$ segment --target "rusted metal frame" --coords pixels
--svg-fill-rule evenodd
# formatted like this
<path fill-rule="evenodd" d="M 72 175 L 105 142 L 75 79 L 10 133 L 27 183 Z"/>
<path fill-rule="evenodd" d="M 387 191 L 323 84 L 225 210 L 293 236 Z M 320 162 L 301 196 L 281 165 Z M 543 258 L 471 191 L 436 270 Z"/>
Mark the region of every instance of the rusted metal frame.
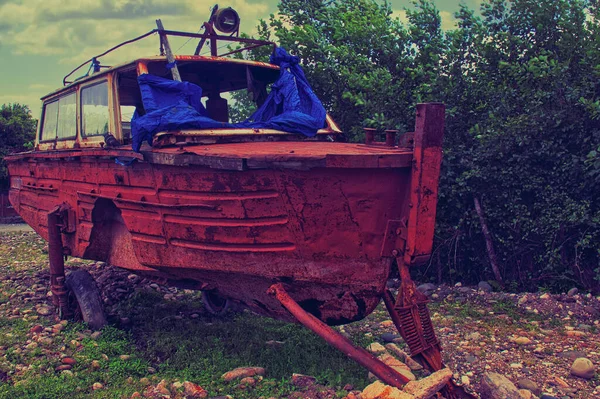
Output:
<path fill-rule="evenodd" d="M 275 296 L 280 303 L 302 324 L 325 340 L 329 344 L 343 353 L 370 371 L 383 382 L 389 385 L 400 388 L 407 383 L 409 379 L 382 362 L 364 349 L 354 346 L 352 342 L 312 315 L 307 312 L 295 301 L 290 297 L 281 282 L 270 286 L 269 293 Z"/>
<path fill-rule="evenodd" d="M 271 45 L 275 46 L 275 42 L 253 39 L 245 38 L 229 36 L 219 35 L 212 35 L 204 33 L 196 33 L 177 31 L 169 30 L 165 30 L 164 33 L 168 35 L 188 37 L 199 38 L 205 38 L 209 39 L 214 37 L 215 39 L 219 40 L 235 42 L 247 43 L 252 44 Z"/>
<path fill-rule="evenodd" d="M 99 58 L 127 44 L 135 42 L 151 35 L 157 32 L 157 29 L 154 29 L 146 33 L 137 37 L 123 42 L 111 48 L 100 54 L 95 56 L 84 62 L 74 69 L 68 74 L 63 78 L 63 85 L 67 85 L 74 82 L 67 82 L 66 79 L 82 67 L 86 65 L 91 62 L 95 59 Z"/>
<path fill-rule="evenodd" d="M 426 104 L 418 104 L 415 127 L 414 138 L 412 174 L 410 190 L 409 205 L 408 230 L 406 251 L 411 257 L 411 265 L 415 256 L 430 255 L 432 251 L 435 223 L 438 187 L 442 156 L 442 145 L 444 129 L 445 105 L 438 103 L 430 103 Z"/>
<path fill-rule="evenodd" d="M 201 50 L 205 43 L 207 39 L 206 37 L 203 37 L 198 44 L 194 52 L 194 55 L 199 55 Z M 205 22 L 203 25 L 205 32 L 212 32 L 214 35 L 214 31 L 211 24 L 209 22 Z M 213 13 L 214 15 L 214 10 Z M 212 19 L 212 14 L 211 17 Z"/>
<path fill-rule="evenodd" d="M 276 45 L 274 42 L 243 38 L 218 35 L 202 34 L 187 32 L 167 30 L 163 30 L 162 32 L 167 35 L 179 36 L 205 39 L 211 39 L 228 41 L 255 44 L 259 46 L 265 46 L 270 45 L 275 49 Z M 78 66 L 63 78 L 63 85 L 67 85 L 73 83 L 73 81 L 67 82 L 67 79 L 74 73 L 81 68 L 94 60 L 99 58 L 123 46 L 143 39 L 155 33 L 159 32 L 159 29 L 154 29 L 146 33 L 137 37 L 123 42 L 107 50 L 106 51 L 87 60 Z"/>
<path fill-rule="evenodd" d="M 237 53 L 254 49 L 255 48 L 264 46 L 264 44 L 256 44 L 249 46 L 234 50 L 230 51 L 230 52 L 219 55 L 217 56 L 222 57 L 223 57 Z"/>
<path fill-rule="evenodd" d="M 68 209 L 67 203 L 56 207 L 48 213 L 47 217 L 48 227 L 48 245 L 50 276 L 50 281 L 53 304 L 58 307 L 60 318 L 65 317 L 69 315 L 68 302 L 68 292 L 65 283 L 64 256 L 64 250 L 62 240 L 62 230 L 66 223 L 64 219 L 65 214 Z"/>
<path fill-rule="evenodd" d="M 418 104 L 415 128 L 411 184 L 410 189 L 407 233 L 405 251 L 394 251 L 401 281 L 398 295 L 395 299 L 389 290 L 384 291 L 383 300 L 394 324 L 409 347 L 411 354 L 425 366 L 432 370 L 440 370 L 443 366 L 440 344 L 435 334 L 427 306 L 428 301 L 424 294 L 419 292 L 411 278 L 409 269 L 417 259 L 421 262 L 431 256 L 437 200 L 438 183 L 441 164 L 445 108 L 443 104 Z M 444 395 L 450 399 L 474 397 L 450 381 L 444 389 Z"/>

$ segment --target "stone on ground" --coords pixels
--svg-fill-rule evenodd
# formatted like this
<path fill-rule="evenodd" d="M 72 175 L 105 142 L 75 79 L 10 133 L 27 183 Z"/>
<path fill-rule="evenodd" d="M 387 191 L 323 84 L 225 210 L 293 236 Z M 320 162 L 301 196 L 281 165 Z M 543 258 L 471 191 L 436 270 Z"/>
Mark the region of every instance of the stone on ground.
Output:
<path fill-rule="evenodd" d="M 482 281 L 478 283 L 478 289 L 484 292 L 491 293 L 489 292 L 493 292 L 493 288 L 489 283 L 485 281 Z"/>
<path fill-rule="evenodd" d="M 481 390 L 480 394 L 482 399 L 521 399 L 521 395 L 515 385 L 505 377 L 497 373 L 492 372 L 484 374 L 481 385 Z"/>
<path fill-rule="evenodd" d="M 265 375 L 265 369 L 261 367 L 241 367 L 230 371 L 222 375 L 222 379 L 228 382 L 236 379 L 240 379 L 246 377 L 250 377 L 258 375 L 263 376 Z"/>
<path fill-rule="evenodd" d="M 292 375 L 292 384 L 297 387 L 305 387 L 313 385 L 316 383 L 316 378 L 311 376 L 301 374 L 297 374 L 295 373 L 293 374 Z"/>
<path fill-rule="evenodd" d="M 198 385 L 194 383 L 187 381 L 183 382 L 184 393 L 188 398 L 193 399 L 202 399 L 207 397 L 208 393 L 205 389 Z"/>
<path fill-rule="evenodd" d="M 399 360 L 392 356 L 386 353 L 378 357 L 381 361 L 404 376 L 408 379 L 412 381 L 416 379 L 415 375 L 412 373 L 410 368 Z M 368 374 L 372 375 L 371 373 Z"/>
<path fill-rule="evenodd" d="M 525 390 L 529 390 L 530 391 L 536 395 L 538 395 L 541 393 L 541 389 L 539 387 L 535 382 L 525 378 L 524 378 L 517 380 L 517 384 L 518 388 Z"/>
<path fill-rule="evenodd" d="M 372 384 L 366 387 L 360 395 L 361 399 L 414 399 L 413 395 L 403 392 L 397 388 L 386 385 L 379 381 L 377 381 Z"/>
<path fill-rule="evenodd" d="M 397 356 L 413 371 L 423 370 L 423 366 L 417 362 L 404 351 L 394 343 L 390 343 L 386 345 L 385 344 L 385 348 Z"/>
<path fill-rule="evenodd" d="M 593 364 L 589 359 L 585 358 L 577 358 L 571 367 L 571 374 L 578 377 L 586 379 L 590 379 L 594 377 L 595 373 L 595 368 Z"/>
<path fill-rule="evenodd" d="M 368 351 L 374 354 L 379 355 L 377 354 L 382 354 L 386 352 L 386 348 L 382 345 L 376 342 L 372 343 L 367 347 L 367 349 Z"/>
<path fill-rule="evenodd" d="M 412 394 L 415 399 L 427 399 L 431 397 L 446 385 L 452 376 L 451 370 L 447 368 L 435 372 L 426 378 L 416 381 L 410 381 L 405 385 L 403 390 L 407 393 Z"/>

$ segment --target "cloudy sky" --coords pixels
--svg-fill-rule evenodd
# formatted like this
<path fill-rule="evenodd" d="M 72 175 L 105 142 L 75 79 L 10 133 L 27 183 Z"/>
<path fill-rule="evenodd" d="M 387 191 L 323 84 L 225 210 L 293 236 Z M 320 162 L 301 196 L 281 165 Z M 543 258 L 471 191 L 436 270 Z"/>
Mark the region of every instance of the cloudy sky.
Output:
<path fill-rule="evenodd" d="M 33 112 L 34 117 L 39 118 L 40 108 L 40 97 L 61 86 L 63 76 L 85 60 L 125 40 L 132 38 L 155 28 L 155 18 L 161 18 L 166 29 L 196 31 L 207 18 L 216 0 L 0 0 L 0 69 L 2 73 L 0 83 L 0 103 L 16 102 L 27 104 Z M 242 31 L 252 33 L 258 19 L 265 18 L 276 11 L 277 0 L 220 0 L 221 7 L 230 6 L 237 10 L 242 18 Z M 138 55 L 153 55 L 158 53 L 158 39 L 150 37 L 136 47 L 128 46 L 116 53 L 110 58 L 103 58 L 103 63 L 109 64 L 134 58 Z M 451 27 L 453 23 L 453 14 L 458 8 L 460 0 L 437 0 L 437 5 L 441 12 L 444 27 Z M 171 42 L 172 48 L 182 53 L 193 53 L 197 41 L 176 40 Z M 410 6 L 410 0 L 390 0 L 400 19 L 404 17 L 404 7 Z M 474 8 L 478 0 L 463 0 L 467 5 Z"/>

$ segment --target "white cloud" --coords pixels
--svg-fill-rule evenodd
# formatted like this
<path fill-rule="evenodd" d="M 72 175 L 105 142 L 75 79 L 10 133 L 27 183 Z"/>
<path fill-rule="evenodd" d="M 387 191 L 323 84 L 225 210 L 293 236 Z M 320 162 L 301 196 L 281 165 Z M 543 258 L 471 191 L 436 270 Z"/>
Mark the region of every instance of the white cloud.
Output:
<path fill-rule="evenodd" d="M 22 4 L 8 3 L 0 5 L 0 21 L 4 21 L 0 27 L 0 42 L 5 46 L 11 47 L 14 54 L 59 55 L 64 57 L 63 61 L 68 62 L 87 59 L 118 43 L 137 36 L 155 28 L 155 19 L 162 18 L 166 29 L 197 32 L 209 15 L 215 0 L 23 0 Z M 269 6 L 265 3 L 250 3 L 246 0 L 232 0 L 231 5 L 242 17 L 242 30 L 252 33 L 258 19 L 267 13 Z M 156 54 L 159 40 L 155 39 L 150 47 L 155 50 L 149 54 Z M 180 46 L 176 38 L 173 47 Z M 143 55 L 138 52 L 135 56 Z"/>

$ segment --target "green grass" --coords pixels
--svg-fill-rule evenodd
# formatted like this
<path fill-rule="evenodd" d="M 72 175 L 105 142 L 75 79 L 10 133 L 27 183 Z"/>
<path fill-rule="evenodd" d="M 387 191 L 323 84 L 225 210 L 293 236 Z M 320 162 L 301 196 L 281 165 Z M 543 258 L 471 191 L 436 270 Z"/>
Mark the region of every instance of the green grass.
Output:
<path fill-rule="evenodd" d="M 160 296 L 152 292 L 141 292 L 124 305 L 123 314 L 133 314 L 134 308 L 137 313 L 132 316 L 131 334 L 145 358 L 150 360 L 157 368 L 161 377 L 187 379 L 198 383 L 210 391 L 209 387 L 220 388 L 220 384 L 215 384 L 214 380 L 225 372 L 237 367 L 248 366 L 265 367 L 268 376 L 278 386 L 295 372 L 314 376 L 323 384 L 337 386 L 350 383 L 356 386 L 363 386 L 367 383 L 365 370 L 328 345 L 318 337 L 301 326 L 256 316 L 251 313 L 231 314 L 224 318 L 216 318 L 203 314 L 197 319 L 183 318 L 175 320 L 174 315 L 191 311 L 201 305 L 195 300 L 164 302 Z M 266 344 L 270 340 L 284 342 L 276 346 Z"/>
<path fill-rule="evenodd" d="M 249 312 L 231 313 L 222 318 L 215 318 L 203 312 L 199 293 L 186 294 L 183 300 L 165 302 L 163 295 L 151 290 L 139 290 L 133 297 L 120 303 L 118 310 L 119 316 L 131 318 L 129 328 L 105 327 L 100 336 L 93 339 L 83 323 L 69 323 L 61 333 L 51 336 L 52 343 L 42 343 L 23 350 L 33 335 L 28 332 L 36 323 L 48 328 L 57 322 L 51 317 L 38 317 L 33 302 L 26 302 L 22 296 L 23 291 L 34 292 L 24 281 L 3 281 L 1 277 L 18 274 L 40 280 L 34 275 L 48 268 L 44 242 L 34 233 L 4 233 L 0 236 L 0 306 L 0 337 L 0 371 L 10 379 L 0 383 L 0 399 L 30 398 L 34 399 L 129 398 L 134 391 L 144 392 L 145 386 L 139 379 L 148 379 L 153 386 L 164 378 L 169 382 L 190 380 L 204 387 L 211 396 L 232 395 L 236 398 L 284 397 L 299 389 L 291 385 L 291 374 L 299 373 L 315 376 L 319 383 L 338 389 L 348 383 L 360 389 L 367 384 L 367 371 L 328 345 L 318 337 L 301 326 L 257 316 Z M 241 390 L 237 381 L 226 383 L 220 379 L 223 373 L 240 366 L 257 366 L 266 368 L 266 377 L 255 386 Z M 345 327 L 358 345 L 366 346 L 376 338 L 366 334 L 358 323 Z M 74 358 L 77 362 L 71 370 L 72 375 L 55 371 L 64 355 Z M 97 382 L 103 383 L 104 389 L 94 391 L 90 388 Z M 19 308 L 20 315 L 10 316 L 13 308 Z M 271 340 L 284 342 L 275 346 L 266 343 Z M 67 265 L 87 262 L 73 259 Z M 196 320 L 189 317 L 193 312 L 200 315 Z M 130 355 L 125 361 L 120 355 Z"/>

